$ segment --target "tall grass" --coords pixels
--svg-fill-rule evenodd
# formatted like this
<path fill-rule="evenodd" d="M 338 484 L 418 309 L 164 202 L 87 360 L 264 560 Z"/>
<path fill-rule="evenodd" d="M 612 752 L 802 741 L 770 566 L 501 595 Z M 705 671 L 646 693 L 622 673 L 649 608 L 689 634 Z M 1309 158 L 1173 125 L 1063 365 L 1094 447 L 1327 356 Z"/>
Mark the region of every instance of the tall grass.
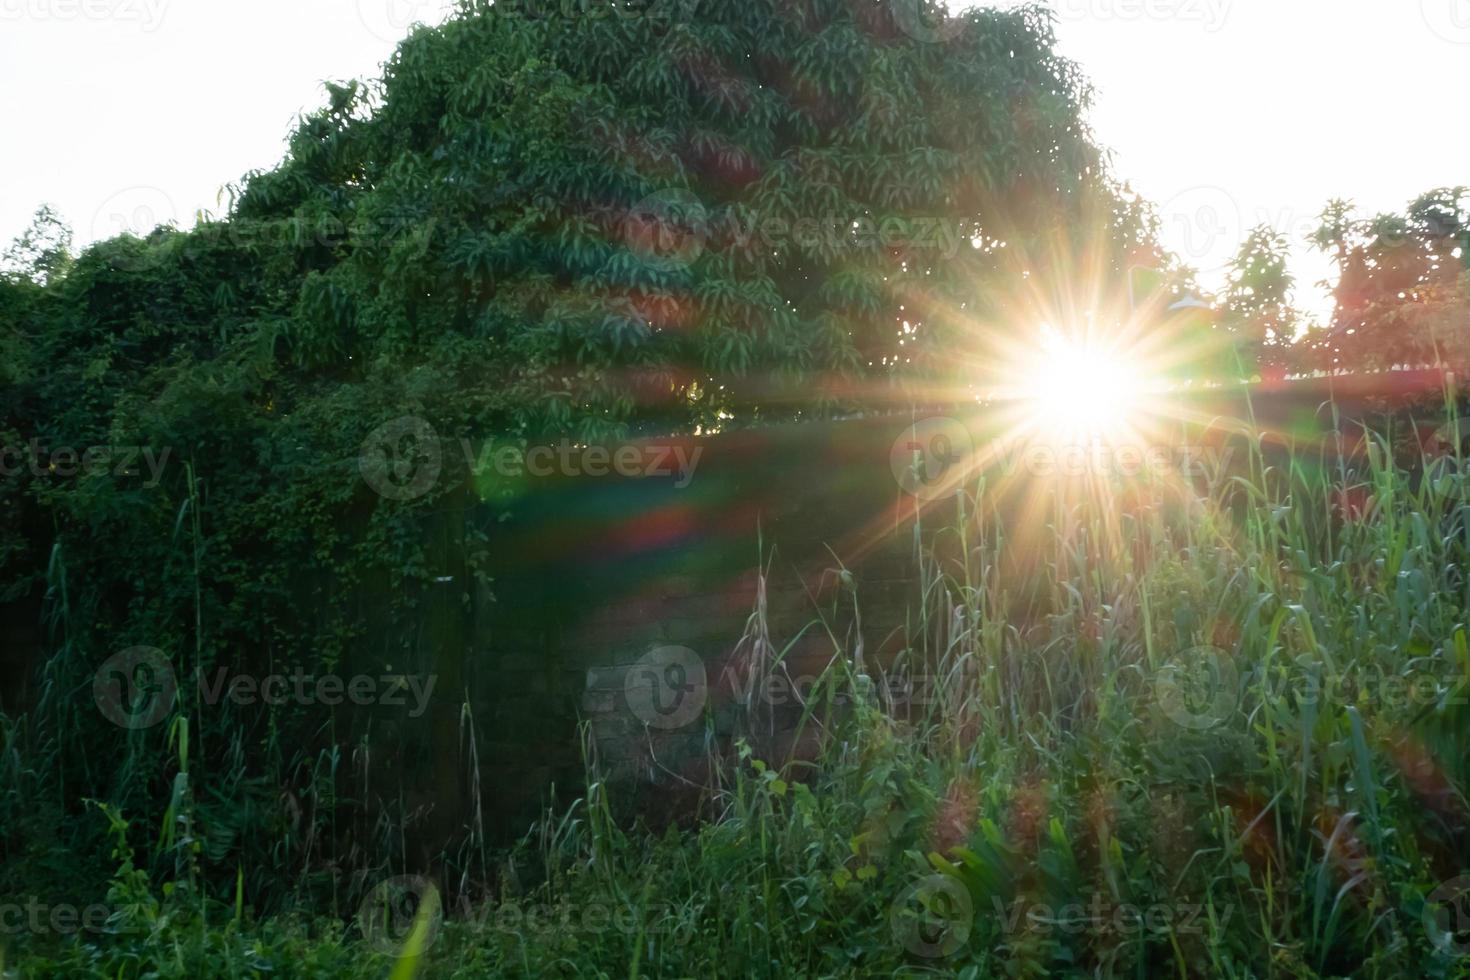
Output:
<path fill-rule="evenodd" d="M 796 638 L 775 636 L 760 601 L 735 649 L 736 687 L 747 695 L 747 736 L 716 762 L 695 822 L 660 830 L 620 824 L 592 750 L 584 794 L 567 810 L 549 815 L 493 873 L 479 860 L 461 862 L 497 883 L 482 905 L 458 907 L 432 936 L 415 916 L 411 958 L 427 976 L 1060 976 L 1381 977 L 1470 975 L 1470 965 L 1430 896 L 1470 870 L 1470 640 L 1470 473 L 1463 458 L 1406 459 L 1394 433 L 1381 431 L 1350 445 L 1271 447 L 1258 438 L 1245 445 L 1246 466 L 1172 479 L 1115 480 L 1080 493 L 1055 484 L 1043 522 L 1008 527 L 997 488 L 982 476 L 915 523 L 914 558 L 920 569 L 904 650 L 882 658 L 837 624 L 860 613 L 861 595 L 850 589 L 808 627 L 831 639 L 831 664 L 805 702 L 796 737 L 781 737 L 753 693 L 786 668 Z M 239 916 L 202 931 L 156 923 L 142 933 L 68 944 L 20 962 L 95 977 L 198 972 L 379 976 L 410 958 L 363 941 L 352 926 L 287 919 L 242 924 Z"/>

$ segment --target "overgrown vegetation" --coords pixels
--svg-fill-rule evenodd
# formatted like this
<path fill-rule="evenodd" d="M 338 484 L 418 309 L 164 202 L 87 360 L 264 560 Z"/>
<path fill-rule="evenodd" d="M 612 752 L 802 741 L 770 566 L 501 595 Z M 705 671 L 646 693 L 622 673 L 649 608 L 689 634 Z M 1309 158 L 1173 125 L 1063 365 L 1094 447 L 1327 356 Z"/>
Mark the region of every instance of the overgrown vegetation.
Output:
<path fill-rule="evenodd" d="M 282 165 L 233 187 L 226 216 L 99 243 L 73 260 L 67 234 L 47 212 L 9 254 L 0 285 L 0 444 L 9 449 L 0 486 L 0 602 L 46 630 L 35 685 L 5 696 L 22 773 L 0 825 L 1 874 L 28 881 L 77 873 L 60 855 L 106 856 L 104 836 L 80 800 L 103 799 L 131 813 L 157 813 L 174 798 L 177 767 L 156 733 L 124 739 L 79 696 L 108 657 L 138 645 L 160 649 L 188 690 L 223 666 L 261 676 L 281 665 L 348 674 L 431 673 L 457 698 L 468 624 L 495 598 L 487 567 L 495 518 L 517 502 L 474 483 L 454 436 L 510 443 L 540 438 L 609 439 L 821 416 L 902 402 L 915 384 L 951 383 L 962 370 L 948 354 L 973 315 L 1026 269 L 1040 282 L 1054 256 L 1077 251 L 1112 269 L 1148 235 L 1143 214 L 1114 187 L 1080 118 L 1088 93 L 1074 66 L 1055 55 L 1050 23 L 1039 11 L 973 12 L 945 44 L 918 37 L 891 5 L 839 0 L 654 5 L 644 16 L 578 17 L 468 3 L 442 27 L 414 31 L 388 62 L 381 83 L 330 85 L 330 104 L 301 121 Z M 376 728 L 360 712 L 238 711 L 190 712 L 199 874 L 214 894 L 228 894 L 242 865 L 249 893 L 282 909 L 298 894 L 343 903 L 402 858 L 408 832 L 449 854 L 473 846 L 473 806 L 441 795 L 462 776 L 454 712 Z M 442 476 L 415 500 L 384 500 L 358 467 L 370 435 L 405 415 L 429 422 L 447 442 Z M 434 792 L 438 825 L 408 828 Z M 107 466 L 79 465 L 94 446 L 110 452 Z"/>
<path fill-rule="evenodd" d="M 1465 976 L 1470 970 L 1430 899 L 1465 873 L 1470 513 L 1454 391 L 1445 392 L 1450 437 L 1426 446 L 1410 427 L 1358 437 L 1333 417 L 1326 442 L 1242 451 L 1246 466 L 1171 480 L 1117 478 L 1082 495 L 1062 480 L 1029 522 L 1007 524 L 998 501 L 1019 491 L 978 477 L 918 523 L 912 648 L 881 664 L 836 640 L 796 757 L 753 727 L 736 756 L 714 759 L 696 823 L 662 831 L 619 822 L 594 757 L 583 792 L 507 852 L 483 833 L 474 706 L 458 702 L 465 632 L 496 592 L 487 570 L 495 520 L 518 502 L 475 483 L 452 452 L 435 484 L 408 502 L 373 494 L 358 465 L 365 438 L 398 417 L 511 443 L 560 436 L 589 442 L 963 402 L 1017 328 L 1079 311 L 1079 277 L 1119 307 L 1138 262 L 1161 268 L 1134 314 L 1157 315 L 1193 282 L 1156 244 L 1149 208 L 1115 183 L 1084 121 L 1087 84 L 1056 51 L 1047 14 L 1030 8 L 915 21 L 914 3 L 815 0 L 652 5 L 662 16 L 566 18 L 466 1 L 446 25 L 409 36 L 375 84 L 330 85 L 330 105 L 302 120 L 282 165 L 233 187 L 227 215 L 71 252 L 69 234 L 48 211 L 6 256 L 0 280 L 0 445 L 38 452 L 0 483 L 0 604 L 40 624 L 43 657 L 0 702 L 0 897 L 0 974 L 88 976 L 881 975 Z M 1265 229 L 1251 235 L 1197 355 L 1216 354 L 1238 375 L 1470 362 L 1470 193 L 1448 188 L 1374 220 L 1332 204 L 1317 241 L 1343 272 L 1335 322 L 1299 341 L 1283 242 Z M 128 732 L 100 717 L 89 686 L 107 658 L 133 646 L 159 647 L 189 693 L 221 665 L 258 674 L 297 664 L 344 673 L 436 673 L 453 709 L 386 725 L 369 712 L 179 706 L 160 726 Z M 747 644 L 751 685 L 784 667 L 777 645 Z M 94 897 L 100 919 L 61 915 L 41 895 Z M 394 876 L 428 864 L 441 876 L 435 888 Z M 100 469 L 77 465 L 93 446 L 113 454 Z"/>
<path fill-rule="evenodd" d="M 706 822 L 664 834 L 618 827 L 594 767 L 581 800 L 546 820 L 500 868 L 498 892 L 450 912 L 423 955 L 428 976 L 882 975 L 940 970 L 966 976 L 1467 976 L 1470 966 L 1452 911 L 1469 839 L 1470 651 L 1465 617 L 1470 559 L 1470 472 L 1456 455 L 1423 457 L 1418 479 L 1396 467 L 1392 434 L 1376 432 L 1341 454 L 1305 447 L 1279 454 L 1251 444 L 1248 479 L 1220 470 L 1177 482 L 1114 482 L 1105 499 L 1053 487 L 1043 534 L 1001 525 L 984 476 L 945 504 L 944 527 L 925 551 L 911 650 L 881 669 L 841 649 L 811 699 L 806 723 L 820 747 L 815 757 L 764 757 L 759 726 L 708 787 Z M 98 976 L 234 974 L 379 975 L 400 955 L 403 937 L 371 914 L 358 926 L 305 918 L 256 921 L 248 910 L 188 889 L 182 868 L 166 896 L 137 872 L 117 822 L 119 871 L 113 885 L 115 935 L 25 943 L 21 968 Z M 757 674 L 783 670 L 780 638 L 746 667 Z M 933 678 L 930 697 L 909 697 L 915 677 Z"/>

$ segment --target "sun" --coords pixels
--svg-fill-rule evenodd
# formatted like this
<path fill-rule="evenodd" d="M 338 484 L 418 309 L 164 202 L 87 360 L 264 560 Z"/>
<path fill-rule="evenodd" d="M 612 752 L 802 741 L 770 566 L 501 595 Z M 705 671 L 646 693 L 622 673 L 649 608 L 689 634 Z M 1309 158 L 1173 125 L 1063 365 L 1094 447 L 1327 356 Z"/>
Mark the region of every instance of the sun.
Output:
<path fill-rule="evenodd" d="M 1048 327 L 1041 347 L 1022 371 L 1018 395 L 1025 404 L 1027 417 L 1041 437 L 1059 440 L 1077 439 L 1100 440 L 1115 439 L 1127 433 L 1133 426 L 1144 399 L 1146 382 L 1137 364 L 1123 352 L 1098 344 L 1069 340 Z"/>

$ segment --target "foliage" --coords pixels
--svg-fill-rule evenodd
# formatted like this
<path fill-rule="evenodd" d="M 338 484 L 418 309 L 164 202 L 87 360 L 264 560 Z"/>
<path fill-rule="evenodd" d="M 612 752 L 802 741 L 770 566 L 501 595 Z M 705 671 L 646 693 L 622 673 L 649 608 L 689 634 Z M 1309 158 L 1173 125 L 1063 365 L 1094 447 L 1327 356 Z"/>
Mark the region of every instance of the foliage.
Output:
<path fill-rule="evenodd" d="M 1470 361 L 1470 189 L 1461 187 L 1433 190 L 1414 201 L 1403 215 L 1383 214 L 1367 219 L 1356 216 L 1351 203 L 1340 200 L 1329 203 L 1313 243 L 1333 258 L 1340 275 L 1335 292 L 1336 311 L 1328 332 L 1312 340 L 1321 366 L 1362 370 L 1443 364 L 1464 372 Z"/>
<path fill-rule="evenodd" d="M 36 214 L 31 225 L 0 258 L 6 273 L 13 277 L 21 277 L 42 285 L 65 274 L 71 263 L 71 232 L 59 215 L 48 206 L 43 206 Z"/>
<path fill-rule="evenodd" d="M 1291 297 L 1294 281 L 1288 270 L 1289 243 L 1286 237 L 1264 226 L 1253 230 L 1242 245 L 1233 264 L 1224 299 L 1225 328 L 1237 337 L 1237 349 L 1257 363 L 1280 357 L 1296 337 L 1299 315 L 1292 306 Z"/>
<path fill-rule="evenodd" d="M 188 690 L 215 669 L 294 665 L 375 673 L 427 665 L 452 680 L 464 654 L 455 634 L 494 593 L 485 568 L 493 540 L 467 513 L 511 505 L 479 498 L 452 450 L 442 479 L 411 503 L 374 496 L 358 468 L 365 441 L 383 422 L 414 415 L 445 436 L 608 439 L 891 408 L 969 383 L 963 352 L 1016 325 L 1017 294 L 1063 309 L 1079 267 L 1116 281 L 1154 237 L 1147 213 L 1112 182 L 1083 119 L 1089 94 L 1039 6 L 945 17 L 915 0 L 652 4 L 647 15 L 587 17 L 467 0 L 445 25 L 410 35 L 376 82 L 328 86 L 328 105 L 300 120 L 282 165 L 243 180 L 223 217 L 99 243 L 72 260 L 65 231 L 47 210 L 7 255 L 0 279 L 0 433 L 7 448 L 37 446 L 48 458 L 0 481 L 0 600 L 42 621 L 47 655 L 19 712 L 0 718 L 0 892 L 96 893 L 129 913 L 100 937 L 22 940 L 21 970 L 52 975 L 381 975 L 397 961 L 342 927 L 373 880 L 408 860 L 410 828 L 431 857 L 464 846 L 462 812 L 428 829 L 412 824 L 423 787 L 458 785 L 459 718 L 385 730 L 350 712 L 200 710 L 186 698 L 162 728 L 124 733 L 97 716 L 86 694 L 99 665 L 126 646 L 159 647 Z M 1115 900 L 1187 897 L 1239 913 L 1196 941 L 1014 941 L 982 930 L 954 963 L 978 976 L 1004 960 L 1017 974 L 1076 965 L 1233 974 L 1453 971 L 1411 927 L 1426 887 L 1464 850 L 1461 716 L 1439 705 L 1424 718 L 1303 707 L 1270 691 L 1321 666 L 1452 672 L 1465 600 L 1463 473 L 1411 484 L 1378 454 L 1367 472 L 1312 473 L 1305 457 L 1252 481 L 1216 481 L 1208 528 L 1239 532 L 1215 541 L 1191 521 L 1199 502 L 1166 497 L 1127 519 L 1127 546 L 1111 552 L 1098 514 L 1058 510 L 1044 568 L 1001 583 L 1005 536 L 980 522 L 982 487 L 954 533 L 975 536 L 959 569 L 933 564 L 923 592 L 930 660 L 956 668 L 941 712 L 902 721 L 876 709 L 860 676 L 833 675 L 831 692 L 857 704 L 815 770 L 749 750 L 713 791 L 720 818 L 664 837 L 609 824 L 595 772 L 584 800 L 515 858 L 503 878 L 518 900 L 647 911 L 654 893 L 681 912 L 674 932 L 528 935 L 456 922 L 425 955 L 425 973 L 865 973 L 916 966 L 893 940 L 888 911 L 920 871 L 960 880 L 976 902 L 1107 889 Z M 1464 358 L 1465 191 L 1445 191 L 1371 223 L 1331 210 L 1320 240 L 1344 270 L 1337 323 L 1318 349 L 1367 366 Z M 1246 698 L 1218 739 L 1181 735 L 1148 710 L 1161 652 L 1229 627 Z M 1229 302 L 1244 336 L 1280 341 L 1290 321 L 1279 241 L 1249 241 Z M 72 475 L 55 452 L 142 446 L 162 460 L 156 480 L 110 468 Z M 1405 752 L 1438 764 L 1428 784 L 1401 764 Z M 1012 616 L 1014 596 L 1034 596 L 1045 617 Z"/>
<path fill-rule="evenodd" d="M 29 941 L 18 953 L 22 971 L 96 977 L 284 972 L 301 976 L 383 976 L 411 934 L 425 941 L 423 975 L 454 977 L 793 975 L 1123 976 L 1465 977 L 1470 964 L 1442 929 L 1440 886 L 1463 875 L 1469 826 L 1470 666 L 1465 607 L 1470 481 L 1462 458 L 1421 459 L 1422 483 L 1392 464 L 1390 433 L 1371 433 L 1338 465 L 1306 452 L 1269 457 L 1255 441 L 1245 447 L 1254 480 L 1211 469 L 1192 488 L 1170 481 L 1111 487 L 1147 502 L 1122 514 L 1102 498 L 1047 494 L 1052 517 L 1036 547 L 1059 558 L 1016 575 L 1011 541 L 1024 529 L 999 526 L 988 504 L 997 489 L 978 476 L 922 560 L 914 649 L 871 678 L 840 655 L 810 696 L 818 757 L 790 756 L 753 734 L 708 786 L 710 820 L 662 834 L 612 823 L 600 774 L 590 769 L 585 796 L 564 813 L 550 814 L 505 865 L 497 892 L 452 910 L 440 933 L 404 927 L 393 945 L 332 920 L 253 919 L 218 902 L 196 905 L 178 891 L 152 928 L 124 935 Z M 939 680 L 924 700 L 906 696 L 920 670 Z M 115 891 L 136 894 L 125 847 Z M 779 672 L 786 648 L 777 647 L 761 669 Z M 950 906 L 921 905 L 947 888 Z M 1018 594 L 1038 616 L 1014 613 Z"/>
<path fill-rule="evenodd" d="M 189 866 L 215 898 L 233 891 L 239 867 L 262 909 L 348 901 L 368 876 L 403 856 L 405 827 L 429 787 L 458 782 L 454 717 L 385 729 L 357 713 L 178 707 L 193 741 L 184 757 L 162 745 L 163 729 L 119 735 L 84 697 L 98 666 L 127 647 L 157 647 L 188 692 L 222 666 L 259 675 L 278 665 L 375 674 L 421 668 L 456 690 L 467 622 L 494 596 L 485 568 L 495 507 L 472 489 L 455 437 L 517 441 L 553 433 L 585 440 L 749 424 L 886 405 L 937 379 L 953 380 L 955 339 L 1007 289 L 1059 286 L 1053 260 L 1075 238 L 1102 267 L 1148 238 L 1136 209 L 1113 187 L 1082 119 L 1088 92 L 1075 67 L 1055 53 L 1050 20 L 1038 7 L 915 21 L 916 4 L 857 0 L 654 4 L 637 16 L 568 16 L 566 11 L 467 2 L 446 24 L 407 37 L 376 82 L 328 85 L 328 104 L 299 121 L 282 164 L 232 187 L 227 215 L 94 244 L 73 261 L 49 211 L 14 249 L 0 287 L 3 446 L 24 451 L 21 468 L 0 481 L 0 594 L 18 617 L 44 622 L 46 655 L 13 728 L 22 777 L 0 806 L 0 883 L 77 879 L 99 887 L 106 842 L 84 797 L 136 813 L 188 812 L 198 832 L 171 835 L 145 859 L 155 877 Z M 426 420 L 444 441 L 444 474 L 419 500 L 377 497 L 358 468 L 369 434 L 405 415 Z M 428 850 L 456 848 L 463 815 L 442 798 Z M 78 472 L 76 458 L 96 446 L 134 462 Z"/>

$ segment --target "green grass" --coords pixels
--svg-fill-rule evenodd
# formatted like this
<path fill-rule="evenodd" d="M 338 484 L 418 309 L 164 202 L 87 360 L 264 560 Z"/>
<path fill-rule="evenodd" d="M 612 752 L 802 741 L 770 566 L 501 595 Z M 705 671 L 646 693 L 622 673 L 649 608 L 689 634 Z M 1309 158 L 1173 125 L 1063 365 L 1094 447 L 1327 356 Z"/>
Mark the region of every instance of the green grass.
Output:
<path fill-rule="evenodd" d="M 7 967 L 24 975 L 98 976 L 585 977 L 835 976 L 1470 977 L 1470 961 L 1437 926 L 1431 894 L 1470 871 L 1470 812 L 1463 791 L 1470 773 L 1470 472 L 1460 460 L 1420 461 L 1422 476 L 1403 467 L 1404 449 L 1385 433 L 1345 452 L 1248 449 L 1248 467 L 1184 483 L 1119 481 L 1103 494 L 1053 496 L 1041 520 L 1010 528 L 999 516 L 996 490 L 978 479 L 921 521 L 914 547 L 923 572 L 909 627 L 914 647 L 886 665 L 841 648 L 836 622 L 862 598 L 848 593 L 814 624 L 832 635 L 836 656 L 803 718 L 819 754 L 792 759 L 762 727 L 759 709 L 736 757 L 720 760 L 695 822 L 661 832 L 619 823 L 595 764 L 578 803 L 546 819 L 502 865 L 494 897 L 445 909 L 443 922 L 390 889 L 363 923 L 301 913 L 254 922 L 246 893 L 231 907 L 200 906 L 182 866 L 167 895 L 149 886 L 120 836 L 107 935 L 13 937 Z M 780 636 L 743 661 L 747 681 L 784 670 Z M 889 702 L 914 673 L 937 679 L 921 704 Z M 187 816 L 187 786 L 168 830 Z"/>

